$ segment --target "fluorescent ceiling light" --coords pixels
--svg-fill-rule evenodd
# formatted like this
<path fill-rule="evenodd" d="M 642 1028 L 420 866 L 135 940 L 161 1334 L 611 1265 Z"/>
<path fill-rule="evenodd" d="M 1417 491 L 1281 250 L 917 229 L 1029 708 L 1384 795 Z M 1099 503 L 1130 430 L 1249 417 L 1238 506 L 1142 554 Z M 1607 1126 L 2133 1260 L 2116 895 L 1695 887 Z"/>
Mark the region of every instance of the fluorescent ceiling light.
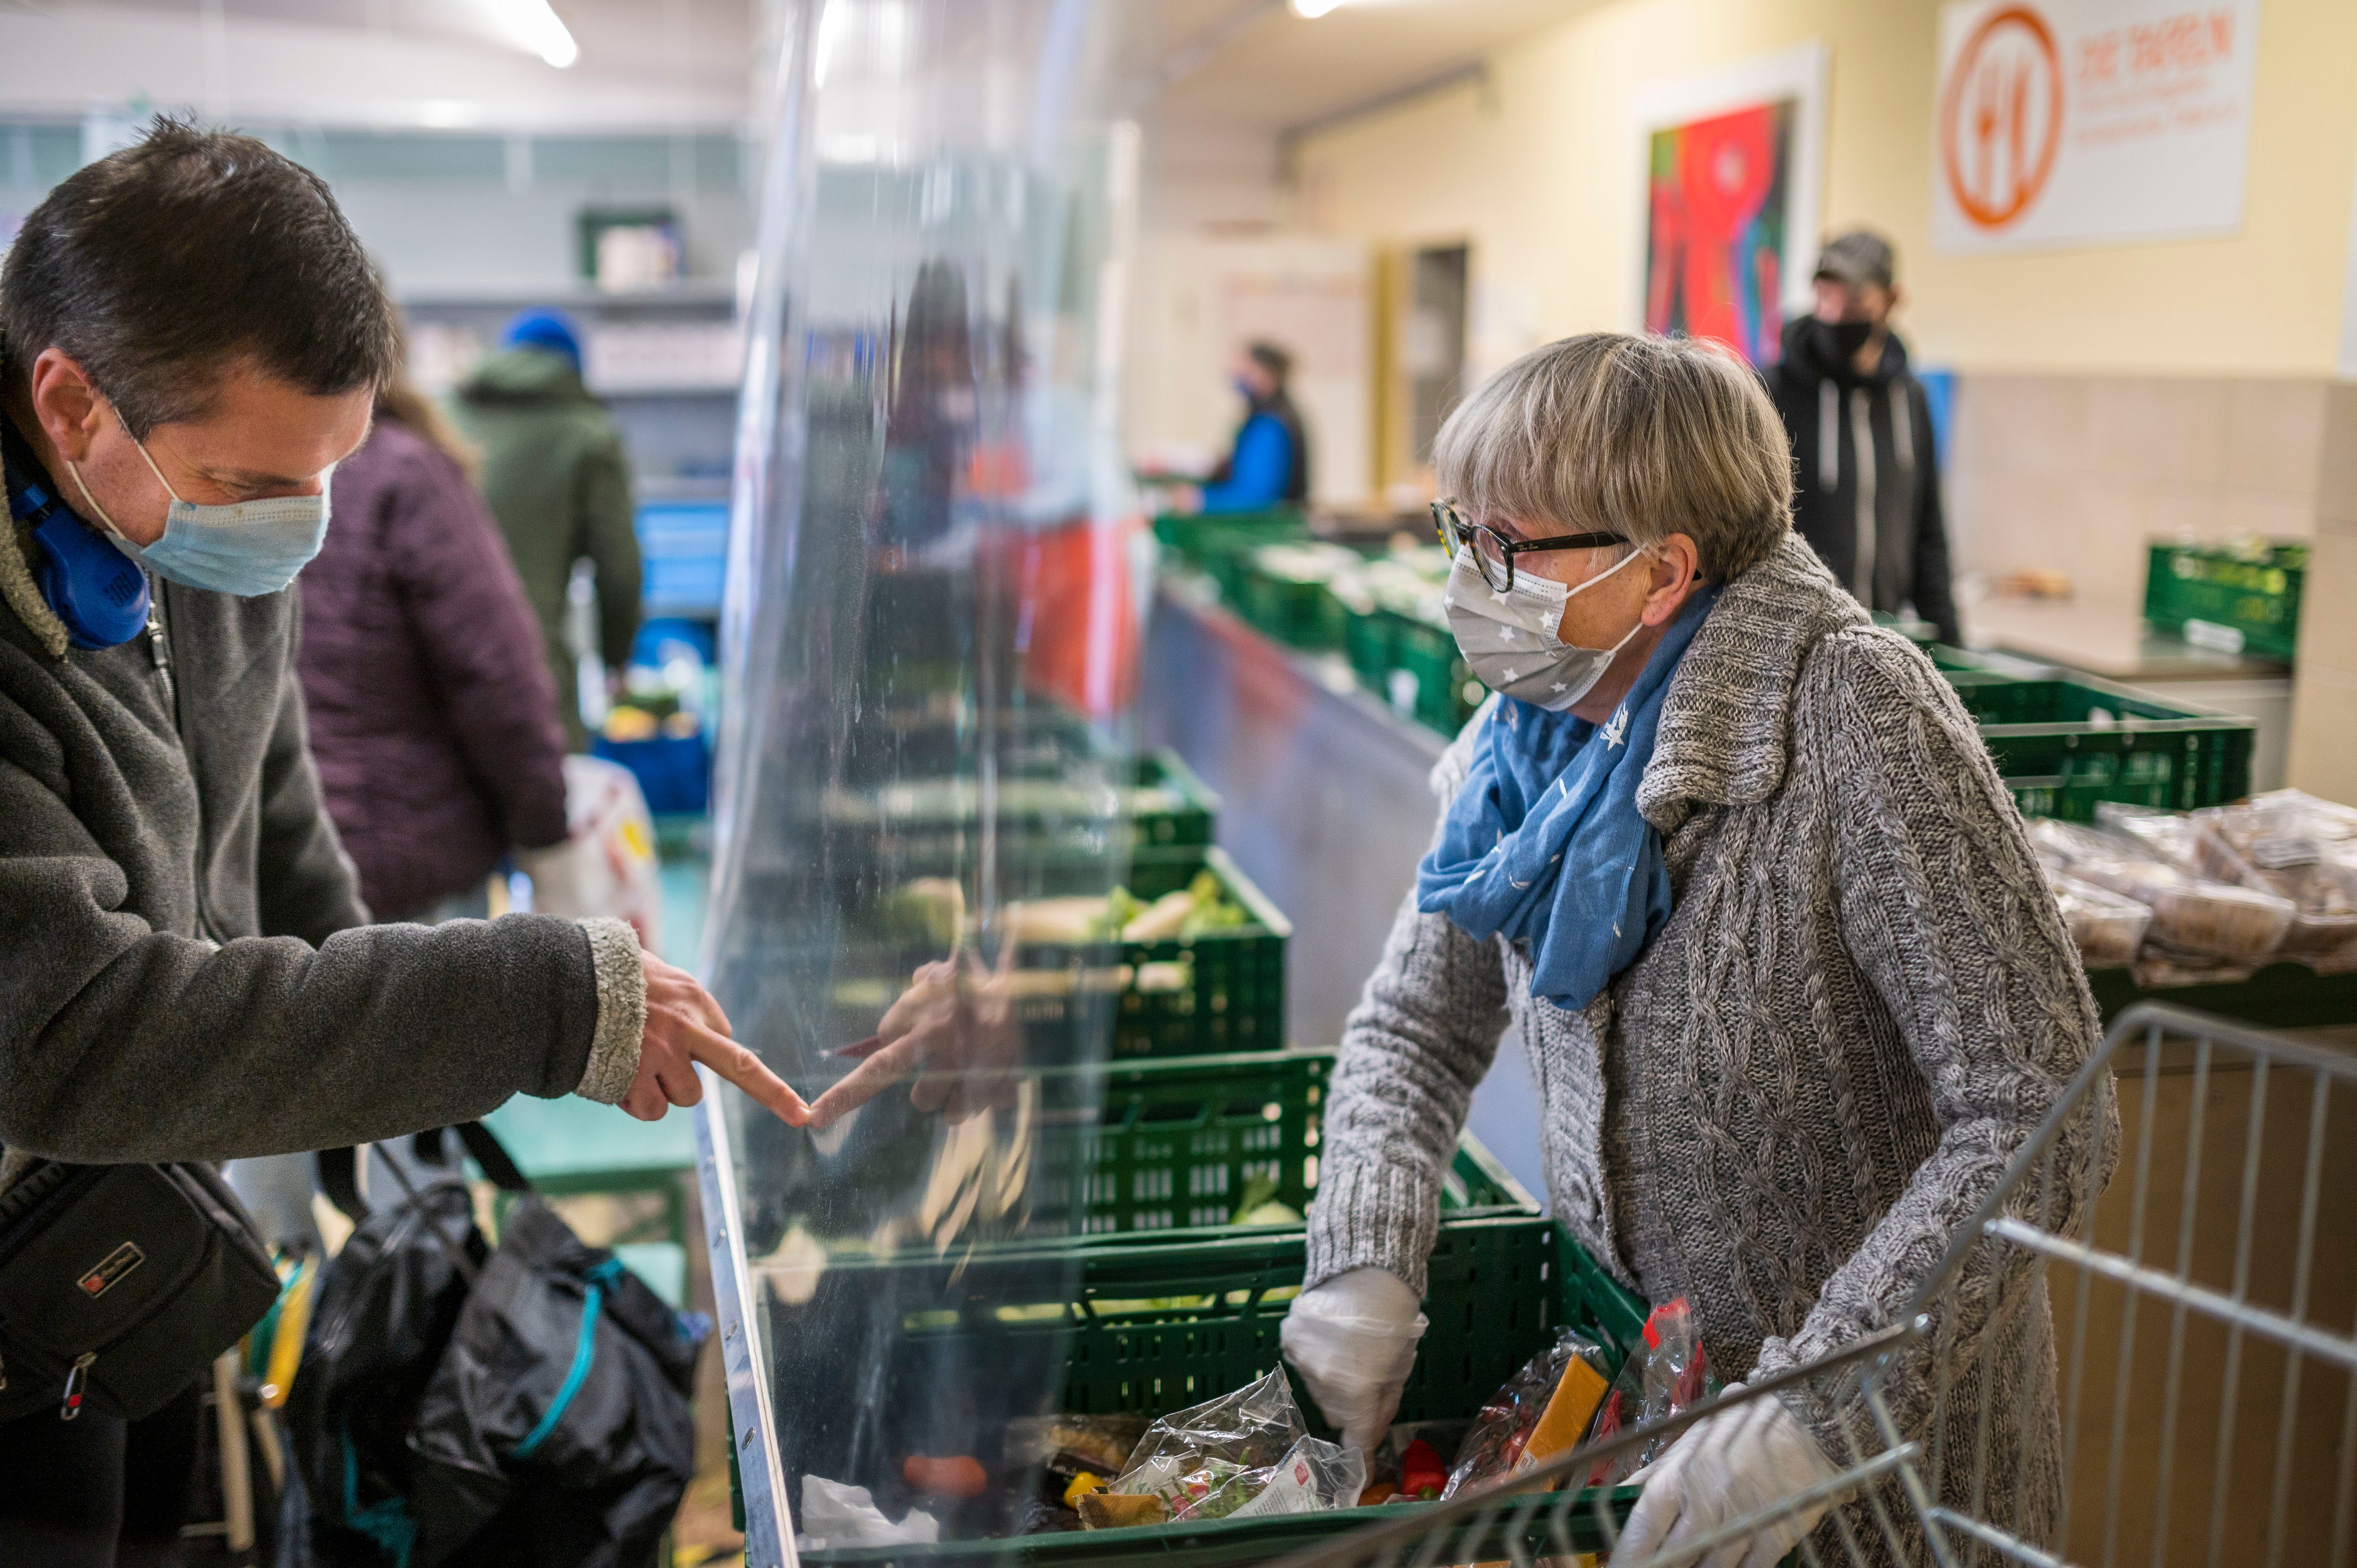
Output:
<path fill-rule="evenodd" d="M 1322 16 L 1342 5 L 1348 0 L 1290 0 L 1291 8 L 1297 16 L 1306 19 L 1312 19 Z"/>
<path fill-rule="evenodd" d="M 578 47 L 569 30 L 545 0 L 481 0 L 484 7 L 501 32 L 514 44 L 537 55 L 552 67 L 562 69 L 572 67 L 579 58 Z"/>

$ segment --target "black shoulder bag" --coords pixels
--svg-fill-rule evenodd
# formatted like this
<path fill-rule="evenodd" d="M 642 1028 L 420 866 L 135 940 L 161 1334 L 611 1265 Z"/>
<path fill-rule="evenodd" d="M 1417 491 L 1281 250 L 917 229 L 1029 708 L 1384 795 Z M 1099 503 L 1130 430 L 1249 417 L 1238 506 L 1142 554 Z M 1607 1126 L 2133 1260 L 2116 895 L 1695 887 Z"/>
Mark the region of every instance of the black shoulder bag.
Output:
<path fill-rule="evenodd" d="M 257 1324 L 278 1296 L 281 1282 L 252 1219 L 216 1169 L 201 1162 L 86 1165 L 51 1162 L 37 1165 L 0 1196 L 0 1422 L 48 1407 L 67 1421 L 90 1408 L 134 1421 L 161 1408 Z"/>

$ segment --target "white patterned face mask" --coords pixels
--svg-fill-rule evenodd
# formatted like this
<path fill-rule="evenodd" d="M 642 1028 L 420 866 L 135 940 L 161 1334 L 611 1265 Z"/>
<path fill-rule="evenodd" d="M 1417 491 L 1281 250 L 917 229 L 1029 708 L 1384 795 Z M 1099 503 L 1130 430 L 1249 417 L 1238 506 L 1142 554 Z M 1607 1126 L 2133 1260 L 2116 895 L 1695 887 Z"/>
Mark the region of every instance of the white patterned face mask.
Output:
<path fill-rule="evenodd" d="M 1566 710 L 1594 688 L 1617 655 L 1643 628 L 1641 619 L 1613 647 L 1598 650 L 1573 647 L 1560 641 L 1557 633 L 1569 597 L 1594 586 L 1645 555 L 1641 550 L 1576 588 L 1528 573 L 1515 573 L 1511 587 L 1501 592 L 1486 581 L 1470 547 L 1458 550 L 1443 601 L 1452 632 L 1473 673 L 1489 688 L 1551 711 Z"/>

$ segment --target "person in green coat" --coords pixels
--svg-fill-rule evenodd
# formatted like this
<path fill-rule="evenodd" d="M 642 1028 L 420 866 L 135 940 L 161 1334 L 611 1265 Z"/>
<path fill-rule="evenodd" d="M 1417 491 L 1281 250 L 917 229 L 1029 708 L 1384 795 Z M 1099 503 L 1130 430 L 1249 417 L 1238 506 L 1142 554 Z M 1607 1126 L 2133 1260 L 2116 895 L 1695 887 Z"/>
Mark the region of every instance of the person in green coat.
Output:
<path fill-rule="evenodd" d="M 575 563 L 587 558 L 595 569 L 601 654 L 612 671 L 625 663 L 639 624 L 642 563 L 635 533 L 631 479 L 619 435 L 609 415 L 584 387 L 580 346 L 569 320 L 554 311 L 531 311 L 516 317 L 502 333 L 502 348 L 484 360 L 460 388 L 453 411 L 465 432 L 485 453 L 480 483 L 540 623 L 570 749 L 586 750 L 588 737 L 580 715 L 577 665 L 566 632 L 567 587 Z"/>

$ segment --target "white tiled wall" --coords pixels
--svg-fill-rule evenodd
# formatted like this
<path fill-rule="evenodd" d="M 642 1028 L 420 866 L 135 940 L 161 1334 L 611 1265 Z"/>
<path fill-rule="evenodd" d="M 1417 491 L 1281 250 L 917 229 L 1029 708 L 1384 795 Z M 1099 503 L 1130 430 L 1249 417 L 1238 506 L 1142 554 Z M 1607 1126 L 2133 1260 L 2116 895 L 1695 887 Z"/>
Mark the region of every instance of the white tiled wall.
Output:
<path fill-rule="evenodd" d="M 2274 540 L 2307 539 L 2313 532 L 2329 382 L 2321 379 L 2245 380 L 1974 374 L 1960 378 L 1950 464 L 1949 499 L 1959 571 L 2061 570 L 2071 575 L 2081 598 L 2106 604 L 2140 604 L 2147 541 L 2186 535 L 2214 540 L 2246 532 Z"/>
<path fill-rule="evenodd" d="M 2305 582 L 2295 689 L 2289 773 L 2293 785 L 2338 800 L 2357 802 L 2357 382 L 2331 384 L 2326 400 L 2324 451 L 2320 464 L 2309 567 Z"/>
<path fill-rule="evenodd" d="M 2072 377 L 1975 373 L 1959 378 L 1947 491 L 1958 571 L 2062 570 L 2074 581 L 2077 601 L 2093 612 L 2141 607 L 2148 541 L 2183 536 L 2219 540 L 2240 534 L 2311 542 L 2294 692 L 2288 781 L 2330 798 L 2357 802 L 2357 384 L 2319 378 Z"/>

